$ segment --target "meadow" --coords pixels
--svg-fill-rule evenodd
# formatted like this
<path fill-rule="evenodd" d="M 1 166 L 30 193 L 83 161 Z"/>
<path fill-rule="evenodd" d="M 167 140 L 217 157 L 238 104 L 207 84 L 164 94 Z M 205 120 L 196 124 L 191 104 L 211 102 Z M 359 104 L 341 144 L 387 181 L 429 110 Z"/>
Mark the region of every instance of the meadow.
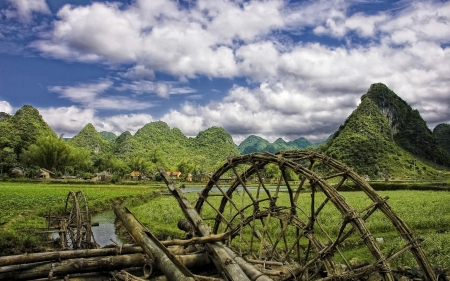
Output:
<path fill-rule="evenodd" d="M 45 226 L 45 216 L 48 212 L 57 213 L 64 209 L 66 197 L 69 191 L 83 190 L 89 203 L 89 209 L 94 212 L 110 209 L 113 204 L 122 204 L 130 208 L 137 218 L 160 239 L 175 238 L 183 238 L 185 234 L 177 228 L 177 222 L 184 217 L 174 198 L 170 196 L 162 196 L 161 193 L 166 191 L 165 185 L 160 183 L 136 185 L 88 184 L 28 183 L 0 182 L 0 254 L 12 254 L 45 250 L 41 243 L 44 241 L 32 232 Z M 424 238 L 423 246 L 432 264 L 450 268 L 450 206 L 450 191 L 411 191 L 398 190 L 396 191 L 379 191 L 380 196 L 389 196 L 388 203 L 392 208 L 419 237 Z M 382 213 L 377 210 L 366 222 L 369 229 L 375 237 L 383 238 L 384 242 L 379 245 L 385 254 L 403 247 L 405 242 L 401 239 L 395 229 Z M 331 204 L 327 204 L 318 217 L 323 228 L 331 235 L 336 235 L 343 217 Z M 352 235 L 341 247 L 349 256 L 364 262 L 367 250 L 357 235 Z M 371 203 L 363 192 L 340 192 L 354 209 L 362 209 Z M 405 255 L 392 265 L 415 265 L 412 256 Z M 298 205 L 309 206 L 311 198 L 309 193 L 300 194 Z M 214 222 L 206 218 L 214 218 L 212 209 L 205 207 L 201 214 L 210 225 Z M 288 199 L 285 193 L 281 193 L 278 200 L 279 206 L 288 206 Z M 197 192 L 185 193 L 186 197 L 194 205 L 198 197 Z M 325 197 L 319 192 L 316 199 L 319 203 Z M 218 197 L 210 197 L 212 203 L 218 203 Z M 193 187 L 186 187 L 187 191 Z"/>
<path fill-rule="evenodd" d="M 388 203 L 399 216 L 419 237 L 424 239 L 422 244 L 432 264 L 448 268 L 450 267 L 450 216 L 450 192 L 444 191 L 380 191 L 379 194 L 384 197 L 389 196 Z M 184 233 L 176 228 L 177 222 L 184 217 L 177 205 L 175 199 L 170 196 L 162 196 L 142 205 L 131 208 L 135 215 L 160 239 L 183 237 Z M 394 253 L 405 246 L 405 241 L 401 238 L 393 225 L 380 211 L 376 211 L 367 221 L 366 224 L 372 234 L 377 238 L 382 238 L 384 242 L 379 245 L 384 254 Z M 339 230 L 339 225 L 342 220 L 342 215 L 336 210 L 332 204 L 327 204 L 320 213 L 318 219 L 321 225 L 331 236 L 335 236 Z M 340 248 L 347 253 L 344 255 L 350 259 L 354 258 L 360 261 L 364 261 L 368 254 L 367 249 L 358 235 L 352 235 Z M 363 192 L 341 192 L 349 204 L 359 211 L 370 204 L 370 201 Z M 416 265 L 412 255 L 408 254 L 392 261 L 392 266 L 407 265 Z M 310 194 L 306 193 L 299 196 L 298 205 L 310 206 Z M 202 217 L 211 219 L 216 216 L 209 207 L 202 211 Z M 281 193 L 277 206 L 288 206 L 288 198 Z M 186 197 L 194 205 L 198 197 L 196 193 L 187 193 Z M 316 200 L 320 202 L 325 197 L 321 194 L 317 194 Z M 213 220 L 205 220 L 212 228 Z M 218 199 L 211 198 L 212 203 L 218 203 Z M 316 236 L 322 235 L 317 231 Z"/>
<path fill-rule="evenodd" d="M 46 222 L 45 215 L 49 213 L 54 214 L 58 214 L 64 211 L 66 199 L 69 191 L 74 191 L 83 190 L 87 200 L 90 212 L 94 213 L 109 209 L 111 209 L 113 204 L 124 203 L 131 206 L 144 203 L 159 193 L 160 188 L 165 186 L 160 183 L 141 185 L 90 184 L 86 183 L 72 184 L 53 182 L 22 183 L 18 182 L 0 182 L 0 254 L 13 254 L 28 251 L 38 251 L 42 250 L 42 242 L 46 238 L 35 234 L 35 230 L 46 227 Z"/>

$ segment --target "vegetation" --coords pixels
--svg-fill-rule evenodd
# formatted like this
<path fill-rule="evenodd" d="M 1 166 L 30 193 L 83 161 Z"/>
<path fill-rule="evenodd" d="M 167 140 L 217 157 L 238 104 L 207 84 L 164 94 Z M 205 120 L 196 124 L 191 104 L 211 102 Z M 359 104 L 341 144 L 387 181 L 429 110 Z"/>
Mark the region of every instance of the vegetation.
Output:
<path fill-rule="evenodd" d="M 380 195 L 389 197 L 388 203 L 394 210 L 418 236 L 425 239 L 423 246 L 432 264 L 448 268 L 450 264 L 448 254 L 450 250 L 450 245 L 447 241 L 450 237 L 450 206 L 447 202 L 450 198 L 450 193 L 437 191 L 382 191 Z M 160 239 L 175 238 L 182 238 L 184 233 L 176 227 L 178 220 L 185 218 L 177 205 L 176 200 L 169 196 L 156 198 L 145 204 L 131 208 L 136 217 Z M 395 228 L 380 211 L 376 211 L 367 221 L 367 225 L 371 233 L 385 240 L 380 246 L 384 252 L 397 251 L 405 246 L 405 242 L 400 238 Z M 339 228 L 338 222 L 342 221 L 342 216 L 329 202 L 320 213 L 318 218 L 322 227 L 335 237 Z M 341 251 L 347 252 L 347 257 L 350 256 L 362 262 L 367 258 L 367 250 L 360 237 L 355 235 L 350 238 L 340 247 Z M 368 205 L 370 201 L 363 192 L 344 192 L 343 194 L 351 206 L 358 210 L 362 209 Z M 412 256 L 408 256 L 393 261 L 392 266 L 405 265 L 416 265 Z M 299 197 L 298 206 L 310 206 L 310 193 L 304 193 Z M 289 199 L 285 192 L 281 194 L 277 204 L 284 206 L 289 206 Z M 198 195 L 194 193 L 185 193 L 190 203 L 195 204 Z M 207 200 L 219 205 L 220 197 L 212 197 Z M 214 218 L 213 213 L 202 215 L 206 218 Z M 317 200 L 323 200 L 321 194 L 317 194 Z"/>
<path fill-rule="evenodd" d="M 434 128 L 433 133 L 436 137 L 439 144 L 450 154 L 450 124 L 439 124 Z"/>
<path fill-rule="evenodd" d="M 89 210 L 94 213 L 103 210 L 110 209 L 113 203 L 126 202 L 124 203 L 131 206 L 142 203 L 150 199 L 155 192 L 157 193 L 162 186 L 161 184 L 151 185 L 123 185 L 79 184 L 75 185 L 67 184 L 18 183 L 14 182 L 0 182 L 0 255 L 25 253 L 25 252 L 42 250 L 42 242 L 46 239 L 45 235 L 36 235 L 40 228 L 44 228 L 46 220 L 44 216 L 50 211 L 53 215 L 64 211 L 66 198 L 69 191 L 83 190 L 89 204 Z"/>
<path fill-rule="evenodd" d="M 450 155 L 438 142 L 436 137 L 429 129 L 418 111 L 414 109 L 387 87 L 384 84 L 378 83 L 372 85 L 362 99 L 369 98 L 373 100 L 387 120 L 391 128 L 391 133 L 396 143 L 405 150 L 421 158 L 429 160 L 442 165 L 450 166 Z"/>
<path fill-rule="evenodd" d="M 257 152 L 267 152 L 276 153 L 285 150 L 298 150 L 296 149 L 302 150 L 307 148 L 311 148 L 317 146 L 317 144 L 314 144 L 302 137 L 293 141 L 286 142 L 282 138 L 278 138 L 273 144 L 264 139 L 255 135 L 251 135 L 242 142 L 238 147 L 238 149 L 241 154 L 245 154 Z"/>
<path fill-rule="evenodd" d="M 112 151 L 112 148 L 110 143 L 102 137 L 100 135 L 96 130 L 94 126 L 90 122 L 74 137 L 67 142 L 72 146 L 78 148 L 85 148 L 89 149 L 92 153 L 96 154 L 101 153 L 108 153 Z"/>
<path fill-rule="evenodd" d="M 423 153 L 417 154 L 410 153 L 416 148 L 428 149 L 427 145 L 418 143 L 412 143 L 409 149 L 404 149 L 406 142 L 401 141 L 407 134 L 402 132 L 411 125 L 401 123 L 397 117 L 390 117 L 397 114 L 393 105 L 382 104 L 384 109 L 380 109 L 379 105 L 371 97 L 388 89 L 383 85 L 376 84 L 371 86 L 368 94 L 362 96 L 360 105 L 346 120 L 323 149 L 327 155 L 341 161 L 354 169 L 358 174 L 367 175 L 372 178 L 383 179 L 437 179 L 442 175 L 436 168 L 427 156 L 422 158 Z M 390 93 L 389 97 L 403 105 L 404 101 Z M 429 136 L 427 132 L 416 138 L 423 139 Z M 426 124 L 422 120 L 417 126 L 422 128 L 420 124 Z M 408 111 L 408 107 L 399 107 Z M 408 136 L 415 139 L 415 136 Z"/>
<path fill-rule="evenodd" d="M 101 131 L 100 133 L 99 131 L 99 135 L 106 140 L 110 142 L 114 142 L 117 137 L 114 133 L 109 132 L 105 131 Z"/>

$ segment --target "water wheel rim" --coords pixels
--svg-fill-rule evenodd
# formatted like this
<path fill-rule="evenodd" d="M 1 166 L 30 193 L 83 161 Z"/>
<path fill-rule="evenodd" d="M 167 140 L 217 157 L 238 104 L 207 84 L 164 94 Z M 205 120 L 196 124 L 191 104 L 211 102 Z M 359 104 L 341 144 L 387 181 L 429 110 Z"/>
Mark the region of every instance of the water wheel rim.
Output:
<path fill-rule="evenodd" d="M 294 171 L 303 178 L 313 183 L 312 186 L 314 186 L 324 193 L 328 199 L 343 216 L 348 218 L 349 222 L 358 233 L 375 261 L 373 263 L 370 268 L 366 268 L 366 272 L 374 271 L 378 269 L 384 280 L 393 280 L 388 263 L 384 261 L 387 259 L 380 250 L 364 221 L 361 217 L 355 216 L 356 212 L 339 193 L 335 188 L 317 174 L 311 170 L 315 161 L 319 161 L 340 172 L 344 181 L 349 178 L 361 185 L 369 198 L 384 206 L 383 213 L 391 220 L 393 224 L 397 223 L 396 218 L 390 217 L 391 212 L 388 204 L 363 180 L 355 173 L 350 169 L 337 161 L 313 152 L 299 151 L 300 152 L 281 153 L 277 155 L 266 153 L 257 153 L 241 156 L 231 159 L 220 168 L 213 175 L 201 193 L 194 208 L 201 214 L 204 205 L 211 205 L 207 199 L 213 188 L 218 188 L 222 194 L 221 205 L 216 209 L 217 213 L 212 232 L 217 234 L 221 223 L 224 219 L 225 208 L 227 208 L 227 202 L 231 211 L 233 203 L 233 195 L 240 187 L 247 192 L 244 182 L 253 175 L 257 174 L 257 176 L 260 180 L 259 170 L 263 168 L 270 163 L 275 163 L 279 166 L 281 170 L 289 169 Z M 415 256 L 418 264 L 428 275 L 430 280 L 435 280 L 434 273 L 430 270 L 429 263 L 419 244 L 415 251 L 420 254 Z M 228 190 L 222 190 L 218 183 L 221 177 L 232 169 L 236 177 Z M 295 208 L 296 200 L 298 196 L 298 192 L 291 189 L 287 180 L 285 179 L 289 194 L 290 204 L 289 208 Z M 309 239 L 319 252 L 325 248 L 311 237 Z M 240 174 L 236 172 L 236 167 L 240 165 L 252 165 Z M 328 262 L 327 269 L 331 274 L 338 274 L 333 267 L 332 262 Z M 241 226 L 233 227 L 230 226 L 229 229 L 235 237 Z M 268 200 L 272 204 L 277 200 L 273 198 L 264 187 L 264 192 L 268 193 Z M 307 167 L 299 165 L 299 161 L 306 161 L 312 163 Z M 240 216 L 238 210 L 236 216 Z M 299 229 L 305 230 L 304 226 Z M 243 222 L 243 226 L 248 222 Z M 250 192 L 247 196 L 251 197 Z M 250 208 L 247 204 L 246 208 Z M 289 215 L 293 215 L 292 211 Z"/>

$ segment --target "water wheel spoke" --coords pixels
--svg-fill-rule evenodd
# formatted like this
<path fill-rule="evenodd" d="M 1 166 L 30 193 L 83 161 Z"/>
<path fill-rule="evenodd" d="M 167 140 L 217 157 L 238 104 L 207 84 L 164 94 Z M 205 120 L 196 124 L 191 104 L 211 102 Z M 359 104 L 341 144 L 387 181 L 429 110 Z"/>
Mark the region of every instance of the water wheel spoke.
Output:
<path fill-rule="evenodd" d="M 264 191 L 271 202 L 271 204 L 274 200 L 271 195 L 269 190 L 268 189 L 265 185 L 264 180 L 261 175 L 261 172 L 257 165 L 253 162 L 252 164 L 252 168 L 254 169 L 257 175 L 258 179 L 258 183 L 257 196 L 256 194 L 257 200 L 259 199 L 260 191 L 260 186 L 262 186 Z M 263 163 L 265 164 L 261 166 L 263 166 L 267 163 Z"/>
<path fill-rule="evenodd" d="M 274 261 L 284 263 L 298 263 L 299 267 L 295 268 L 295 276 L 304 280 L 349 280 L 365 276 L 377 270 L 384 281 L 392 281 L 393 277 L 389 270 L 389 261 L 396 260 L 407 252 L 412 253 L 420 267 L 425 270 L 427 279 L 436 280 L 428 261 L 424 257 L 423 250 L 411 232 L 386 203 L 387 198 L 382 198 L 362 179 L 352 170 L 335 160 L 311 151 L 288 151 L 276 155 L 269 153 L 256 153 L 229 159 L 211 178 L 195 206 L 196 210 L 202 215 L 202 205 L 208 206 L 205 211 L 213 212 L 215 217 L 214 234 L 220 230 L 230 232 L 229 246 L 241 255 L 247 255 L 262 261 Z M 390 221 L 408 244 L 393 254 L 385 255 L 365 223 L 377 210 Z M 357 211 L 352 208 L 340 191 L 349 178 L 373 203 Z M 356 251 L 365 250 L 372 264 L 354 269 L 348 261 L 351 252 L 347 252 L 348 239 L 362 247 Z M 214 200 L 208 200 L 209 193 L 216 185 L 222 196 L 219 206 Z M 234 179 L 227 187 L 221 187 L 217 183 L 224 174 L 234 175 Z M 268 171 L 270 164 L 270 174 L 278 174 L 270 180 L 275 184 L 268 185 L 265 179 L 264 170 Z M 343 218 L 339 225 L 328 223 L 337 214 Z M 344 263 L 348 269 L 343 273 L 337 263 Z M 251 186 L 250 179 L 256 181 L 255 189 Z M 325 271 L 329 274 L 323 279 L 320 273 Z M 310 196 L 302 195 L 306 188 Z M 293 176 L 299 180 L 292 184 Z"/>

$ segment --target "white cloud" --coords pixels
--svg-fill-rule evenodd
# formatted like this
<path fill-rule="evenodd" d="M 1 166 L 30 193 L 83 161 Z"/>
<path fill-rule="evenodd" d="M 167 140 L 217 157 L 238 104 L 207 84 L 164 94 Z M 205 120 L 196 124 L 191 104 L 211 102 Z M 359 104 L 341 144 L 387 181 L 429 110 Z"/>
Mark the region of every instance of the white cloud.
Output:
<path fill-rule="evenodd" d="M 82 83 L 76 86 L 54 86 L 47 88 L 52 92 L 58 93 L 61 97 L 66 98 L 74 102 L 82 105 L 86 108 L 99 109 L 134 110 L 145 109 L 154 106 L 154 104 L 147 102 L 141 102 L 126 96 L 106 96 L 102 94 L 113 86 L 113 82 L 109 80 L 102 80 L 97 83 L 85 84 Z M 124 108 L 124 104 L 128 105 Z"/>
<path fill-rule="evenodd" d="M 126 131 L 129 131 L 133 134 L 147 123 L 154 121 L 153 116 L 146 114 L 123 114 L 104 117 L 99 117 L 94 109 L 85 109 L 74 106 L 62 107 L 56 108 L 52 107 L 48 108 L 38 108 L 40 113 L 52 129 L 58 134 L 63 134 L 67 137 L 72 137 L 78 133 L 85 126 L 89 123 L 93 124 L 97 131 L 105 131 L 112 132 L 118 135 Z"/>
<path fill-rule="evenodd" d="M 67 137 L 71 137 L 79 132 L 83 127 L 89 123 L 95 123 L 95 110 L 91 109 L 84 109 L 73 106 L 69 107 L 60 107 L 38 108 L 39 111 L 43 118 L 47 123 L 58 135 L 63 134 Z"/>
<path fill-rule="evenodd" d="M 134 80 L 152 80 L 155 78 L 155 74 L 153 70 L 152 69 L 148 69 L 146 66 L 142 65 L 137 65 L 129 69 L 124 73 L 122 75 L 123 77 Z"/>
<path fill-rule="evenodd" d="M 31 45 L 48 56 L 72 60 L 132 65 L 122 76 L 133 81 L 124 83 L 116 89 L 142 94 L 153 93 L 165 99 L 172 94 L 186 94 L 196 91 L 188 86 L 156 80 L 156 73 L 161 72 L 175 76 L 184 83 L 199 75 L 210 77 L 244 77 L 250 82 L 248 88 L 235 86 L 223 99 L 204 105 L 185 103 L 180 109 L 173 109 L 163 117 L 166 122 L 192 136 L 213 125 L 225 127 L 237 139 L 252 133 L 271 138 L 283 136 L 287 139 L 302 136 L 315 140 L 324 139 L 338 127 L 355 107 L 360 97 L 372 83 L 383 82 L 415 108 L 419 110 L 430 124 L 450 121 L 448 73 L 450 73 L 450 48 L 442 46 L 450 41 L 450 2 L 411 2 L 410 6 L 398 11 L 382 11 L 372 15 L 351 12 L 354 1 L 305 1 L 300 4 L 289 4 L 285 1 L 213 1 L 201 0 L 189 9 L 182 8 L 174 1 L 152 1 L 139 0 L 129 5 L 119 6 L 113 3 L 97 3 L 78 7 L 66 5 L 58 13 L 58 18 L 47 38 L 35 42 Z M 82 84 L 72 87 L 52 87 L 51 90 L 87 108 L 120 108 L 126 97 L 103 96 L 107 90 L 113 88 L 111 80 L 92 84 Z M 324 43 L 284 42 L 277 32 L 281 30 L 299 35 L 312 29 L 321 39 L 330 37 L 339 42 L 346 40 L 349 44 L 328 46 Z M 129 107 L 134 109 L 151 104 L 139 103 Z M 356 44 L 351 43 L 355 37 L 367 43 Z M 191 99 L 198 98 L 202 95 L 192 95 Z"/>
<path fill-rule="evenodd" d="M 10 114 L 14 113 L 13 112 L 13 108 L 10 104 L 9 102 L 5 101 L 0 101 L 0 112 L 4 112 Z"/>
<path fill-rule="evenodd" d="M 5 17 L 9 19 L 16 18 L 24 23 L 29 23 L 33 21 L 33 13 L 51 14 L 50 10 L 45 0 L 6 0 L 10 3 L 11 7 L 7 9 L 1 11 Z"/>
<path fill-rule="evenodd" d="M 130 90 L 134 92 L 139 94 L 148 93 L 155 93 L 158 97 L 165 98 L 169 98 L 170 95 L 179 94 L 187 94 L 192 93 L 197 91 L 193 88 L 187 87 L 176 87 L 177 83 L 171 82 L 156 82 L 140 80 L 141 81 L 135 81 L 131 83 L 125 83 L 116 88 L 121 91 Z"/>

